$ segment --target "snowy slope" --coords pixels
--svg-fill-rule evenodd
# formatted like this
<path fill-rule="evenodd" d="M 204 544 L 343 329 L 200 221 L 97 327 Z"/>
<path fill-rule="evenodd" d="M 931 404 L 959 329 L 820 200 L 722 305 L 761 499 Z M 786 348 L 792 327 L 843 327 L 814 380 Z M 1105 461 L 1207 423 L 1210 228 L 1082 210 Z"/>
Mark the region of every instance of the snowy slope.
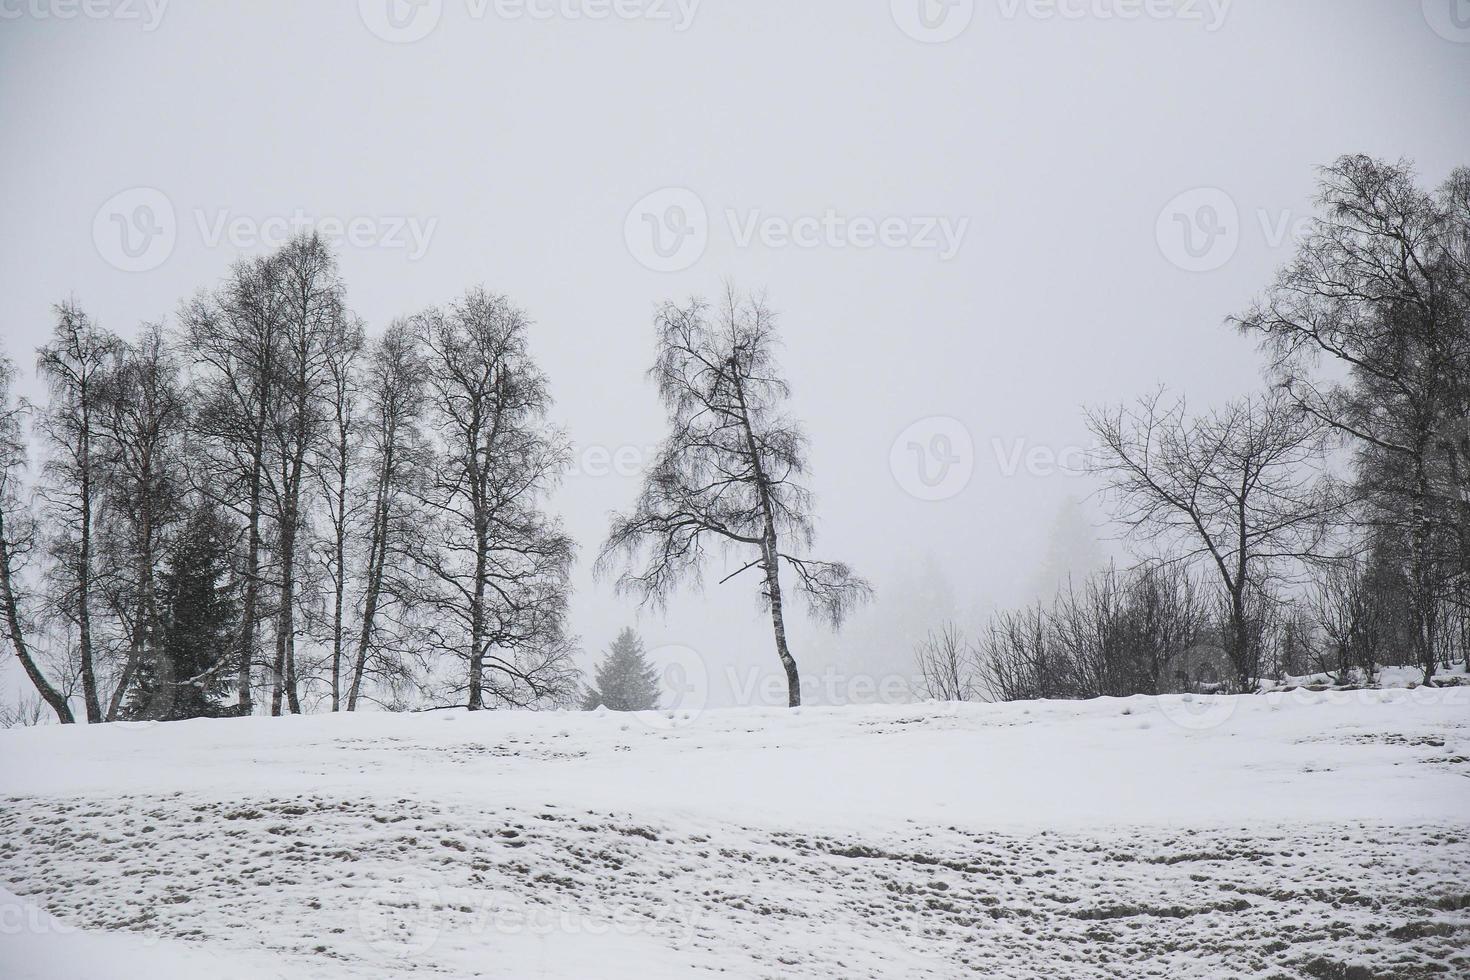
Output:
<path fill-rule="evenodd" d="M 322 717 L 35 729 L 0 734 L 0 881 L 31 905 L 0 895 L 0 977 L 109 977 L 733 977 L 1337 977 L 1356 965 L 1375 977 L 1470 976 L 1470 688 L 1433 691 L 1294 692 L 1247 698 L 1141 698 L 1075 703 L 714 711 L 696 715 L 450 713 Z"/>

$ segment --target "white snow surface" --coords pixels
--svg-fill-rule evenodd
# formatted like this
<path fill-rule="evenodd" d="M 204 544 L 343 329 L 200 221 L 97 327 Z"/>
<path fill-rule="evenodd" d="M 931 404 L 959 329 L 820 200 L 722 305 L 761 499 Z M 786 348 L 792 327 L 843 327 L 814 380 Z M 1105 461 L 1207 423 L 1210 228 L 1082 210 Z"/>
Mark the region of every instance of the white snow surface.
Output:
<path fill-rule="evenodd" d="M 0 883 L 0 978 L 387 978 L 936 977 L 1403 978 L 1470 975 L 1470 687 L 966 705 L 727 710 L 670 714 L 457 712 L 348 715 L 43 728 L 0 732 Z"/>

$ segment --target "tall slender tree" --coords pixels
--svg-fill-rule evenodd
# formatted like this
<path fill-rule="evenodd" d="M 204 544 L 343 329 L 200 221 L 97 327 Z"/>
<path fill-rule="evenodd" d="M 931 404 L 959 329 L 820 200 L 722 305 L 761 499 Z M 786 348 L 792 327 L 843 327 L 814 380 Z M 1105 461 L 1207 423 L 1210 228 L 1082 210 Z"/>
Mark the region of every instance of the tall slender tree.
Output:
<path fill-rule="evenodd" d="M 333 340 L 327 363 L 327 426 L 330 436 L 319 450 L 315 470 L 330 532 L 322 564 L 332 587 L 329 640 L 330 710 L 339 712 L 343 704 L 343 672 L 347 648 L 346 616 L 347 594 L 351 579 L 348 541 L 354 530 L 358 507 L 355 483 L 361 461 L 363 419 L 361 415 L 362 390 L 361 361 L 366 342 L 360 322 L 343 318 L 340 322 L 341 335 Z"/>
<path fill-rule="evenodd" d="M 101 502 L 101 545 L 103 557 L 114 571 L 103 579 L 103 590 L 112 618 L 121 623 L 126 655 L 106 709 L 107 720 L 116 720 L 140 663 L 159 638 L 158 583 L 171 534 L 184 516 L 185 479 L 184 468 L 187 410 L 177 361 L 160 325 L 145 325 L 136 340 L 118 344 L 104 383 L 98 422 Z"/>
<path fill-rule="evenodd" d="M 366 502 L 368 521 L 361 618 L 351 670 L 346 710 L 356 710 L 366 677 L 371 673 L 390 681 L 401 680 L 405 673 L 400 659 L 388 656 L 382 628 L 385 599 L 412 598 L 410 589 L 396 588 L 395 565 L 401 565 L 414 527 L 416 488 L 420 486 L 431 457 L 422 431 L 425 408 L 426 365 L 412 323 L 396 319 L 373 344 L 364 380 L 367 406 L 364 427 L 364 470 L 372 474 Z"/>
<path fill-rule="evenodd" d="M 575 675 L 565 621 L 574 544 L 544 507 L 545 496 L 561 477 L 569 455 L 564 437 L 546 421 L 551 401 L 545 378 L 530 356 L 527 317 L 505 297 L 474 288 L 447 309 L 431 309 L 415 318 L 416 328 L 426 351 L 429 416 L 439 444 L 420 497 L 425 524 L 406 544 L 421 574 L 415 600 L 428 610 L 423 633 L 432 649 L 464 663 L 463 683 L 455 683 L 472 711 L 494 704 L 521 706 L 564 700 L 575 690 Z"/>
<path fill-rule="evenodd" d="M 717 311 L 698 298 L 683 306 L 666 302 L 657 315 L 658 355 L 650 374 L 667 409 L 669 430 L 632 513 L 615 518 L 597 565 L 602 572 L 621 562 L 618 588 L 638 595 L 645 602 L 664 603 L 680 583 L 700 580 L 710 544 L 741 555 L 742 566 L 721 580 L 725 582 L 753 569 L 760 575 L 762 599 L 770 613 L 776 650 L 787 679 L 790 706 L 801 704 L 799 671 L 788 642 L 781 568 L 789 567 L 812 610 L 838 627 L 854 604 L 868 600 L 872 588 L 844 563 L 812 559 L 802 554 L 814 541 L 813 496 L 803 483 L 807 470 L 807 440 L 799 425 L 781 412 L 790 391 L 775 362 L 776 316 L 761 298 L 741 298 L 731 287 Z"/>
<path fill-rule="evenodd" d="M 205 466 L 195 482 L 201 494 L 238 514 L 245 527 L 242 569 L 243 597 L 235 648 L 237 714 L 248 715 L 253 711 L 254 668 L 258 653 L 266 519 L 267 440 L 276 411 L 286 320 L 279 264 L 267 256 L 238 261 L 221 287 L 186 304 L 181 314 L 189 353 L 197 366 L 195 429 L 206 452 Z"/>
<path fill-rule="evenodd" d="M 326 242 L 315 232 L 295 237 L 270 259 L 277 269 L 274 284 L 282 296 L 276 306 L 281 315 L 281 323 L 275 412 L 267 431 L 267 451 L 271 460 L 267 481 L 276 520 L 277 586 L 275 645 L 271 713 L 281 714 L 283 698 L 292 714 L 301 712 L 296 655 L 297 572 L 302 556 L 308 464 L 324 446 L 327 430 L 324 423 L 331 410 L 327 397 L 337 345 L 348 339 L 343 287 L 334 258 Z"/>
<path fill-rule="evenodd" d="M 55 546 L 62 589 L 54 607 L 76 630 L 82 692 L 88 722 L 104 721 L 98 674 L 98 652 L 93 629 L 93 605 L 97 574 L 95 558 L 97 512 L 100 502 L 99 423 L 105 411 L 105 379 L 118 344 L 117 338 L 94 323 L 78 305 L 69 301 L 55 307 L 56 320 L 51 341 L 39 349 L 37 368 L 49 391 L 49 402 L 40 417 L 40 428 L 53 450 L 46 461 L 43 491 L 51 511 L 56 536 Z"/>

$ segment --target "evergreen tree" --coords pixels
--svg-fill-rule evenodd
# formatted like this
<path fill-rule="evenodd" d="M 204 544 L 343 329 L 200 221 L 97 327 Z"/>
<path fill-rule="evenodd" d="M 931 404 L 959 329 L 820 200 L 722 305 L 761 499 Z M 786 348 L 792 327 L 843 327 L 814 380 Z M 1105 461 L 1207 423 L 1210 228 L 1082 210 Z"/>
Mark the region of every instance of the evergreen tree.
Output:
<path fill-rule="evenodd" d="M 595 683 L 587 692 L 583 702 L 583 710 L 593 710 L 600 706 L 616 711 L 640 711 L 657 709 L 659 702 L 658 671 L 647 659 L 642 640 L 633 629 L 625 628 L 607 651 L 596 673 Z"/>
<path fill-rule="evenodd" d="M 146 653 L 127 712 L 132 719 L 169 720 L 218 716 L 221 712 L 221 700 L 229 685 L 223 676 L 238 624 L 237 606 L 228 588 L 229 530 L 213 507 L 203 506 L 192 512 L 171 552 L 161 586 L 161 642 Z"/>

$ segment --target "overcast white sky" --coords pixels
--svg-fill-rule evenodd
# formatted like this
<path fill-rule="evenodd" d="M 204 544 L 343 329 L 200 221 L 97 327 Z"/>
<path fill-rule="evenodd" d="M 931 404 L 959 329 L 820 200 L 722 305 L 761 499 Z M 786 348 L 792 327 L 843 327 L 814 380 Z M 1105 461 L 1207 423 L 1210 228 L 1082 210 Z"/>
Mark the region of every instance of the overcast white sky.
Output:
<path fill-rule="evenodd" d="M 353 307 L 374 327 L 480 284 L 509 294 L 535 319 L 534 350 L 553 381 L 557 418 L 582 449 L 653 446 L 663 415 L 642 375 L 652 357 L 651 313 L 659 300 L 717 291 L 725 278 L 765 290 L 784 315 L 785 365 L 813 442 L 822 554 L 849 560 L 877 584 L 880 599 L 835 641 L 802 621 L 793 648 L 808 669 L 909 670 L 908 646 L 934 609 L 977 620 L 986 609 L 1024 601 L 1067 555 L 1086 556 L 1089 484 L 1041 465 L 1014 471 L 1013 454 L 1086 446 L 1080 405 L 1124 399 L 1166 381 L 1200 404 L 1237 395 L 1260 383 L 1253 348 L 1222 326 L 1290 255 L 1290 224 L 1308 215 L 1315 168 L 1348 151 L 1415 159 L 1427 184 L 1470 159 L 1470 12 L 1462 0 L 952 0 L 616 0 L 339 0 L 329 3 L 0 0 L 0 328 L 9 354 L 28 367 L 57 301 L 73 295 L 101 322 L 124 334 L 161 317 L 298 214 L 341 222 L 355 231 L 339 252 Z M 730 699 L 729 668 L 779 673 L 751 579 L 718 588 L 637 620 L 650 645 L 687 644 L 708 664 L 714 703 Z M 594 455 L 553 502 L 583 546 L 573 626 L 595 652 L 636 612 L 588 573 L 610 511 L 632 502 L 637 478 L 601 474 Z"/>

